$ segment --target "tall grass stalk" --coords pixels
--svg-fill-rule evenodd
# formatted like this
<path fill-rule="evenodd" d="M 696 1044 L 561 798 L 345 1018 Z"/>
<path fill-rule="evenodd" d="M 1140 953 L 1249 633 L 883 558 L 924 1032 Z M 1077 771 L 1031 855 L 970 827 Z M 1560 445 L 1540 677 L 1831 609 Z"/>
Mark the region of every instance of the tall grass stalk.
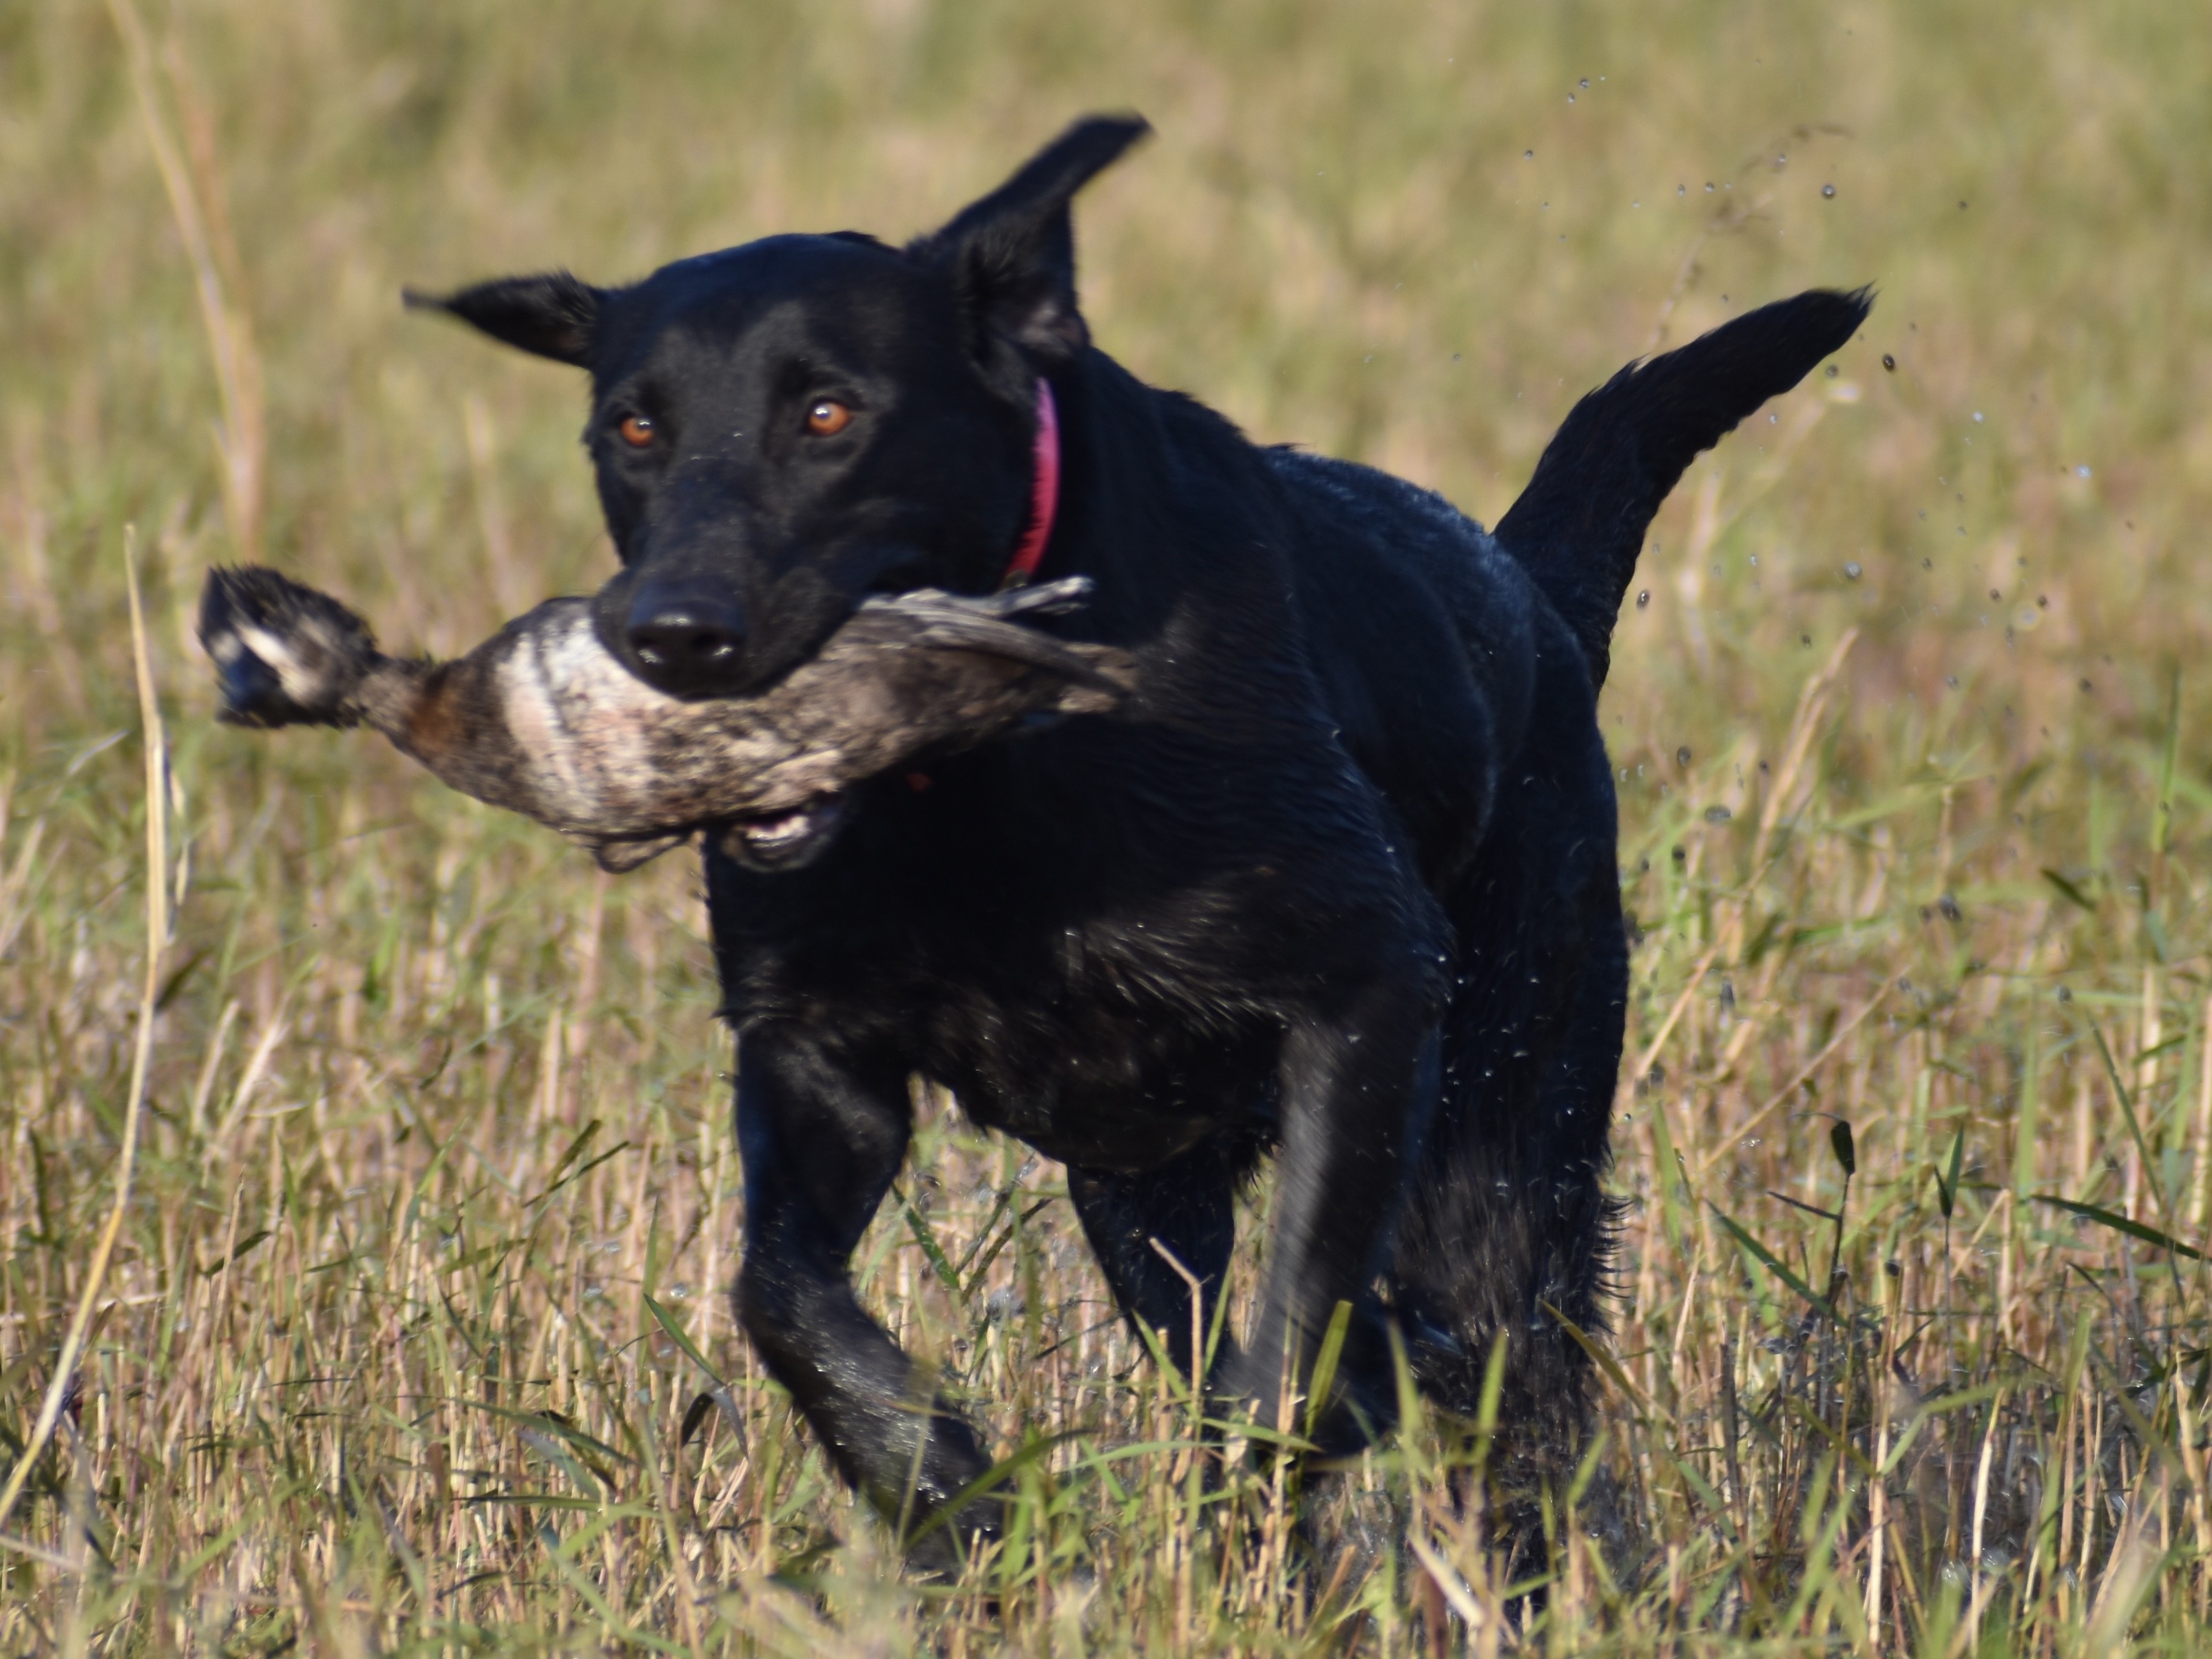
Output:
<path fill-rule="evenodd" d="M 138 580 L 135 531 L 126 526 L 124 538 L 125 586 L 130 608 L 131 636 L 142 725 L 145 793 L 145 927 L 143 989 L 137 1014 L 129 1079 L 122 1106 L 123 1133 L 113 1170 L 113 1200 L 85 1271 L 83 1286 L 52 1364 L 38 1414 L 0 1491 L 0 1529 L 4 1529 L 41 1455 L 82 1386 L 77 1367 L 115 1249 L 129 1213 L 137 1166 L 143 1103 L 155 1042 L 155 1020 L 168 935 L 167 752 L 149 653 Z"/>

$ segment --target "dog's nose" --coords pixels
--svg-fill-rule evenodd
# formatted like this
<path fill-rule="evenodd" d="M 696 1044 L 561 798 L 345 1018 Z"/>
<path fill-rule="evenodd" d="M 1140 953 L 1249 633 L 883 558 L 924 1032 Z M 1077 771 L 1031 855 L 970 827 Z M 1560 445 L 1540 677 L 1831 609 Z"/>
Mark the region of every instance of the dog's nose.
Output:
<path fill-rule="evenodd" d="M 728 695 L 739 682 L 742 650 L 747 635 L 744 610 L 734 596 L 710 586 L 691 583 L 649 583 L 635 596 L 624 631 L 635 672 L 650 684 L 673 696 L 696 697 Z"/>

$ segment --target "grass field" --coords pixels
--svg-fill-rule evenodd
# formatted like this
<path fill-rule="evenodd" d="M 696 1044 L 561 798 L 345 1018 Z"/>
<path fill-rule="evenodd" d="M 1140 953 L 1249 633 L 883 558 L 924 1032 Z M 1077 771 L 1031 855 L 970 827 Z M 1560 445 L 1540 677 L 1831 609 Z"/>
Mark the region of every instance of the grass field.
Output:
<path fill-rule="evenodd" d="M 2212 509 L 2212 59 L 2187 7 L 1482 3 L 751 0 L 746 6 L 0 0 L 0 1468 L 21 1464 L 81 1304 L 83 1354 L 0 1540 L 0 1651 L 122 1654 L 623 1650 L 709 1653 L 1823 1653 L 2179 1655 L 2212 1648 L 2206 1240 L 2212 1200 L 2212 637 L 2198 551 Z M 770 230 L 928 227 L 1081 110 L 1139 107 L 1160 136 L 1083 198 L 1085 301 L 1099 341 L 1146 377 L 1198 392 L 1255 434 L 1383 464 L 1496 518 L 1573 397 L 1627 359 L 1804 285 L 1880 283 L 1874 321 L 1836 362 L 1696 465 L 1659 519 L 1620 631 L 1603 714 L 1621 780 L 1624 893 L 1639 933 L 1613 1186 L 1628 1204 L 1603 1431 L 1583 1472 L 1617 1486 L 1630 1543 L 1601 1549 L 1559 1492 L 1550 1559 L 1503 1565 L 1443 1498 L 1456 1442 L 1418 1427 L 1331 1485 L 1380 1540 L 1372 1563 L 1303 1565 L 1296 1474 L 1255 1454 L 1208 1485 L 1185 1396 L 1111 1319 L 1052 1167 L 926 1099 L 916 1158 L 855 1264 L 867 1298 L 1022 1461 L 1006 1545 L 954 1587 L 902 1581 L 882 1528 L 842 1494 L 730 1324 L 738 1182 L 696 867 L 679 857 L 611 878 L 547 834 L 448 795 L 365 736 L 219 731 L 190 612 L 204 565 L 257 556 L 348 597 L 396 643 L 451 653 L 544 595 L 593 586 L 610 566 L 580 454 L 574 377 L 399 312 L 398 289 L 559 264 L 607 280 Z M 125 573 L 132 526 L 169 782 L 149 799 Z"/>

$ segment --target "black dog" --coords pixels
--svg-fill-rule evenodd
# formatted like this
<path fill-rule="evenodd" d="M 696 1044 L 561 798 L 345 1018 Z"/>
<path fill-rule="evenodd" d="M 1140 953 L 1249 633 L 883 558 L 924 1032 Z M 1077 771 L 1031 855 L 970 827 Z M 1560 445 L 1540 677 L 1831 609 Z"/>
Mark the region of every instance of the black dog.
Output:
<path fill-rule="evenodd" d="M 1355 1310 L 1324 1437 L 1342 1445 L 1393 1418 L 1391 1325 L 1432 1397 L 1468 1409 L 1495 1338 L 1509 1338 L 1505 1415 L 1528 1449 L 1571 1442 L 1584 1413 L 1588 1360 L 1544 1308 L 1600 1329 L 1609 1209 L 1601 1188 L 1627 981 L 1611 773 L 1595 714 L 1613 623 L 1652 514 L 1692 458 L 1848 340 L 1869 309 L 1864 294 L 1805 293 L 1619 375 L 1577 404 L 1493 535 L 1433 495 L 1361 466 L 1255 445 L 1199 403 L 1142 385 L 1091 345 L 1075 298 L 1070 198 L 1146 129 L 1133 118 L 1082 121 L 990 195 L 902 250 L 857 234 L 780 236 L 669 265 L 632 288 L 594 289 L 564 274 L 492 281 L 432 302 L 503 341 L 591 371 L 587 445 L 622 568 L 597 601 L 604 641 L 655 686 L 700 698 L 756 690 L 807 659 L 870 592 L 926 586 L 979 594 L 1035 571 L 1091 577 L 1096 601 L 1063 631 L 1123 647 L 1139 665 L 1131 705 L 712 836 L 706 872 L 726 1012 L 740 1036 L 736 1115 L 747 1183 L 740 1319 L 844 1470 L 886 1513 L 926 1516 L 987 1468 L 978 1442 L 854 1298 L 848 1262 L 908 1149 L 910 1075 L 949 1085 L 970 1115 L 1066 1162 L 1071 1198 L 1122 1308 L 1183 1352 L 1192 1317 L 1181 1263 L 1212 1297 L 1231 1253 L 1233 1192 L 1278 1147 L 1279 1192 L 1261 1304 L 1212 1374 L 1216 1395 L 1273 1413 L 1304 1376 L 1340 1303 Z"/>

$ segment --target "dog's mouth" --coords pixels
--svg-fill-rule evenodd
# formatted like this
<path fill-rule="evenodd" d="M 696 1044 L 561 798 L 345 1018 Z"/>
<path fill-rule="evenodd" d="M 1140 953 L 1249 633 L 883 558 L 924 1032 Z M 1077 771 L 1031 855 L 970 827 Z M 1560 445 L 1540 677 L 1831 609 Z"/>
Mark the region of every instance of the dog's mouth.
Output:
<path fill-rule="evenodd" d="M 795 809 L 733 818 L 725 824 L 720 837 L 723 850 L 742 866 L 759 872 L 787 872 L 804 868 L 827 849 L 848 817 L 848 800 L 842 793 L 819 795 Z"/>

